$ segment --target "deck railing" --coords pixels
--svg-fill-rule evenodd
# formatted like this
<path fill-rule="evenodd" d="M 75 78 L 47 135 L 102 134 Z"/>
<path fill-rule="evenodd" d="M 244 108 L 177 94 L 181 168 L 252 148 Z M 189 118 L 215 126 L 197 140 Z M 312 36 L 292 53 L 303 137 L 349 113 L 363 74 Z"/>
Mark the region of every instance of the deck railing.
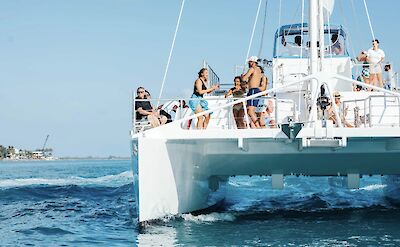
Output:
<path fill-rule="evenodd" d="M 399 97 L 394 96 L 382 95 L 371 95 L 363 99 L 349 100 L 343 101 L 341 112 L 346 112 L 344 111 L 349 106 L 348 115 L 345 119 L 353 120 L 355 127 L 362 127 L 385 126 L 400 126 L 400 101 Z M 354 115 L 349 115 L 352 111 Z"/>
<path fill-rule="evenodd" d="M 146 101 L 152 105 L 156 105 L 159 101 L 161 106 L 154 110 L 161 114 L 159 110 L 164 109 L 168 114 L 173 115 L 171 120 L 175 121 L 192 116 L 195 114 L 187 105 L 191 98 L 167 99 L 139 99 L 133 98 L 132 111 L 132 124 L 134 133 L 142 131 L 151 128 L 150 122 L 146 119 L 140 120 L 136 119 L 137 113 L 135 109 L 136 102 L 142 102 Z M 270 96 L 265 96 L 257 98 L 260 101 L 259 108 L 263 108 L 263 110 L 260 109 L 260 113 L 268 108 L 268 101 L 272 101 L 273 105 L 273 109 L 269 109 L 271 119 L 273 119 L 275 123 L 268 127 L 275 127 L 283 122 L 287 122 L 289 118 L 294 118 L 296 114 L 296 103 L 292 100 L 284 99 L 280 99 Z M 233 113 L 233 105 L 229 105 L 225 109 L 216 111 L 211 117 L 209 128 L 214 129 L 216 128 L 221 129 L 235 129 L 237 128 Z M 244 98 L 235 98 L 211 97 L 206 99 L 210 106 L 224 105 Z M 195 129 L 195 125 L 196 117 L 180 124 L 182 129 Z M 246 104 L 240 103 L 244 105 L 243 110 L 243 120 L 245 124 L 245 128 L 250 128 L 250 121 L 247 115 Z M 173 111 L 174 105 L 177 105 Z M 169 108 L 166 111 L 165 108 Z"/>

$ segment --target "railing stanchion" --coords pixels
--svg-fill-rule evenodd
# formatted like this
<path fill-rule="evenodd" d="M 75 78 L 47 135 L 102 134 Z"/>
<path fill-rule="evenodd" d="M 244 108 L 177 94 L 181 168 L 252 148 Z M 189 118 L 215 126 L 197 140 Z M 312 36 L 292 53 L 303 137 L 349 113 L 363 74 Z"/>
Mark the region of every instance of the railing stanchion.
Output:
<path fill-rule="evenodd" d="M 276 97 L 276 94 L 274 94 L 275 108 L 275 120 L 277 126 L 278 124 L 278 101 Z"/>
<path fill-rule="evenodd" d="M 372 116 L 371 101 L 371 97 L 367 98 L 369 99 L 369 127 L 372 127 Z"/>
<path fill-rule="evenodd" d="M 363 120 L 364 124 L 364 127 L 366 127 L 367 119 L 366 120 L 367 112 L 366 114 L 367 110 L 367 99 L 364 99 L 364 122 Z"/>
<path fill-rule="evenodd" d="M 247 129 L 251 128 L 250 127 L 249 119 L 246 107 L 245 101 L 242 102 L 245 116 L 246 120 Z"/>

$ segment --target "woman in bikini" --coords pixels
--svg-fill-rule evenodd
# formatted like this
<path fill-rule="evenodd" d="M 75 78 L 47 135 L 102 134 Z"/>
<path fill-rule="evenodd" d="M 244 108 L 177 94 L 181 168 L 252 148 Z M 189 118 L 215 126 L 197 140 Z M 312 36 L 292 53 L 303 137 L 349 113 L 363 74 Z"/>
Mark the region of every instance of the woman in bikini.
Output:
<path fill-rule="evenodd" d="M 219 85 L 214 85 L 210 88 L 207 88 L 206 84 L 208 79 L 208 71 L 206 68 L 202 68 L 198 73 L 198 77 L 195 82 L 194 85 L 193 93 L 191 97 L 191 100 L 189 100 L 189 105 L 195 114 L 208 110 L 208 102 L 203 98 L 204 94 L 206 94 L 210 93 L 219 88 Z M 208 125 L 210 118 L 210 114 L 204 114 L 206 115 L 199 116 L 197 119 L 197 123 L 196 125 L 197 129 L 206 129 Z"/>
<path fill-rule="evenodd" d="M 233 96 L 234 100 L 236 100 L 239 98 L 243 98 L 246 92 L 246 84 L 242 81 L 240 76 L 238 76 L 234 78 L 234 87 L 229 90 L 225 96 L 225 98 L 226 98 L 231 95 Z M 240 129 L 244 128 L 245 126 L 243 119 L 244 119 L 244 110 L 243 103 L 238 103 L 233 106 L 233 113 L 237 128 Z"/>

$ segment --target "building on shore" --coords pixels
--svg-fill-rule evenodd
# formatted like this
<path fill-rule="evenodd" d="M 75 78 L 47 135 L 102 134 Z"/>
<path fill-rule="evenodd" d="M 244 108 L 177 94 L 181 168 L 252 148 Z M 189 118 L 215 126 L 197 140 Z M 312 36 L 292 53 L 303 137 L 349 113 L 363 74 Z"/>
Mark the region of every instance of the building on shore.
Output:
<path fill-rule="evenodd" d="M 8 146 L 8 147 L 1 145 L 0 146 L 0 160 L 4 159 L 11 160 L 24 160 L 28 159 L 47 160 L 51 160 L 55 159 L 52 155 L 53 150 L 51 148 L 43 149 L 38 149 L 34 151 L 18 149 L 12 146 Z"/>

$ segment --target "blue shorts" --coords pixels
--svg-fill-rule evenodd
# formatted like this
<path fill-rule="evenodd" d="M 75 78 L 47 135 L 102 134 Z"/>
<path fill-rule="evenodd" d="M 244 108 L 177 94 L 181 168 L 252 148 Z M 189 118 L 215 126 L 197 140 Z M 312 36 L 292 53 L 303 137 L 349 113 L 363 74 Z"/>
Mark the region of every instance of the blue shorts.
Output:
<path fill-rule="evenodd" d="M 191 98 L 188 103 L 190 108 L 191 108 L 193 112 L 195 112 L 199 105 L 199 103 L 203 111 L 205 111 L 209 109 L 208 107 L 208 103 L 207 101 L 203 99 L 203 97 L 192 94 Z"/>
<path fill-rule="evenodd" d="M 259 102 L 259 99 L 255 98 L 253 99 L 247 100 L 247 106 L 253 106 L 257 107 Z M 260 91 L 260 89 L 258 88 L 250 88 L 248 93 L 247 96 L 253 95 L 259 93 Z"/>

